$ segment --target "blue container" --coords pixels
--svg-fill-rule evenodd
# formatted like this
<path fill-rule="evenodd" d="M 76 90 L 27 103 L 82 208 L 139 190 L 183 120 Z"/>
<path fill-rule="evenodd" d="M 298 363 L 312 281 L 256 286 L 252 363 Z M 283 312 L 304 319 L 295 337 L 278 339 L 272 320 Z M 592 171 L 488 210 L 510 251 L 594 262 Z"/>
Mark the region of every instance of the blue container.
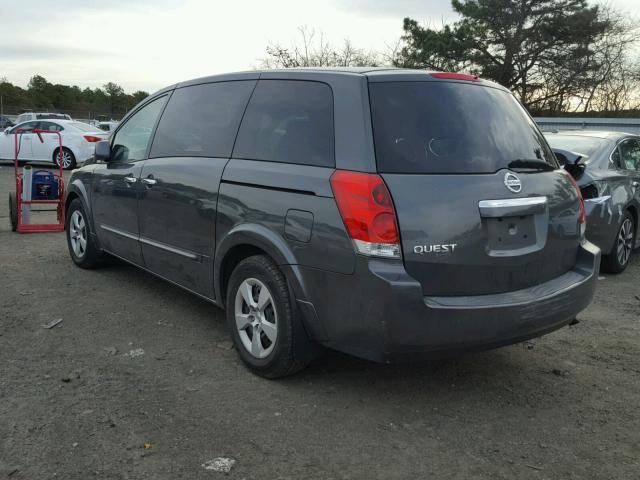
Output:
<path fill-rule="evenodd" d="M 41 170 L 37 171 L 34 171 L 32 175 L 32 200 L 54 200 L 58 199 L 59 185 L 57 177 L 52 173 L 46 170 Z"/>

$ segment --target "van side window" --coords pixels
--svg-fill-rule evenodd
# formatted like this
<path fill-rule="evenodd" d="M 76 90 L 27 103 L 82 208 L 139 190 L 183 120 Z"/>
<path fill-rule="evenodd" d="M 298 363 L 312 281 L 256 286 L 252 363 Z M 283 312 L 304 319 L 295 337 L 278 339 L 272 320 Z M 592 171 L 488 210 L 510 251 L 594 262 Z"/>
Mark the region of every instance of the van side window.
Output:
<path fill-rule="evenodd" d="M 113 161 L 122 162 L 130 162 L 144 159 L 151 135 L 157 119 L 167 99 L 166 95 L 152 101 L 144 106 L 129 118 L 116 133 L 112 145 L 112 157 Z"/>
<path fill-rule="evenodd" d="M 150 157 L 230 157 L 240 121 L 245 108 L 256 82 L 255 80 L 203 84 L 177 89 L 173 94 L 160 120 L 152 145 Z"/>
<path fill-rule="evenodd" d="M 319 82 L 288 80 L 260 80 L 249 103 L 241 125 L 233 154 L 233 158 L 238 158 L 330 167 L 335 167 L 334 142 L 333 95 L 329 85 Z"/>

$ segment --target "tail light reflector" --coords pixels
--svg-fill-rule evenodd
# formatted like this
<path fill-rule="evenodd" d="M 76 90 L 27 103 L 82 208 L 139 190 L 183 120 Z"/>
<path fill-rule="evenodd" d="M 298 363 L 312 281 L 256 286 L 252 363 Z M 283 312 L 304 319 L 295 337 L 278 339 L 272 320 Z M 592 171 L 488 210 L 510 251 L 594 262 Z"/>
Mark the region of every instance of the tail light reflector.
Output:
<path fill-rule="evenodd" d="M 102 138 L 90 135 L 85 135 L 83 136 L 86 141 L 92 143 L 98 142 L 102 140 Z"/>
<path fill-rule="evenodd" d="M 348 233 L 353 241 L 358 252 L 365 255 L 393 258 L 400 258 L 400 242 L 396 216 L 391 196 L 383 180 L 379 175 L 357 172 L 337 170 L 331 177 L 331 183 L 338 208 Z"/>

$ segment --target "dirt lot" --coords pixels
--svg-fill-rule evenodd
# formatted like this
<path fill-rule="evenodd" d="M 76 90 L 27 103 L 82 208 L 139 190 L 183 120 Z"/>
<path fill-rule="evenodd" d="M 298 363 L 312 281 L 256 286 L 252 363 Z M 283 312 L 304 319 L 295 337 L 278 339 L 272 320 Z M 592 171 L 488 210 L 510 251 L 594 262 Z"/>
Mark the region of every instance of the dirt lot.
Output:
<path fill-rule="evenodd" d="M 595 302 L 579 316 L 580 323 L 529 343 L 446 361 L 399 367 L 377 365 L 331 353 L 291 379 L 266 381 L 247 372 L 229 345 L 221 310 L 132 267 L 116 262 L 100 271 L 84 271 L 72 266 L 63 234 L 21 235 L 10 232 L 6 202 L 13 175 L 8 164 L 0 167 L 0 478 L 23 479 L 204 479 L 225 477 L 225 473 L 205 469 L 206 462 L 219 457 L 236 460 L 227 478 L 250 479 L 298 478 L 329 479 L 497 478 L 512 479 L 639 479 L 640 473 L 640 253 L 624 275 L 601 278 Z M 61 317 L 62 323 L 49 330 L 41 326 Z"/>

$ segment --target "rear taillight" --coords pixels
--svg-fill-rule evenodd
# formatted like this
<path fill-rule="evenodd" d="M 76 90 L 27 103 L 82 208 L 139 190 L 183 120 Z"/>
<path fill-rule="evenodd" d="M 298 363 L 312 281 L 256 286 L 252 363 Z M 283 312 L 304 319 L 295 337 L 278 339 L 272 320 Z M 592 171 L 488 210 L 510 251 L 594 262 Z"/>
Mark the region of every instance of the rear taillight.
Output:
<path fill-rule="evenodd" d="M 577 193 L 579 200 L 580 212 L 579 216 L 579 220 L 581 236 L 584 236 L 586 228 L 586 214 L 584 201 L 581 190 L 572 175 L 566 173 L 568 177 L 573 185 Z"/>
<path fill-rule="evenodd" d="M 380 175 L 338 170 L 331 176 L 331 183 L 338 208 L 348 233 L 355 245 L 358 252 L 365 255 L 377 256 L 391 258 L 400 258 L 400 242 L 396 216 L 391 196 Z"/>
<path fill-rule="evenodd" d="M 93 143 L 98 142 L 102 140 L 102 138 L 90 135 L 84 135 L 83 138 L 88 142 Z"/>
<path fill-rule="evenodd" d="M 475 75 L 464 74 L 460 73 L 446 72 L 439 72 L 435 73 L 431 73 L 431 77 L 441 79 L 455 80 L 468 81 L 472 81 L 476 82 L 481 81 L 479 77 Z"/>

